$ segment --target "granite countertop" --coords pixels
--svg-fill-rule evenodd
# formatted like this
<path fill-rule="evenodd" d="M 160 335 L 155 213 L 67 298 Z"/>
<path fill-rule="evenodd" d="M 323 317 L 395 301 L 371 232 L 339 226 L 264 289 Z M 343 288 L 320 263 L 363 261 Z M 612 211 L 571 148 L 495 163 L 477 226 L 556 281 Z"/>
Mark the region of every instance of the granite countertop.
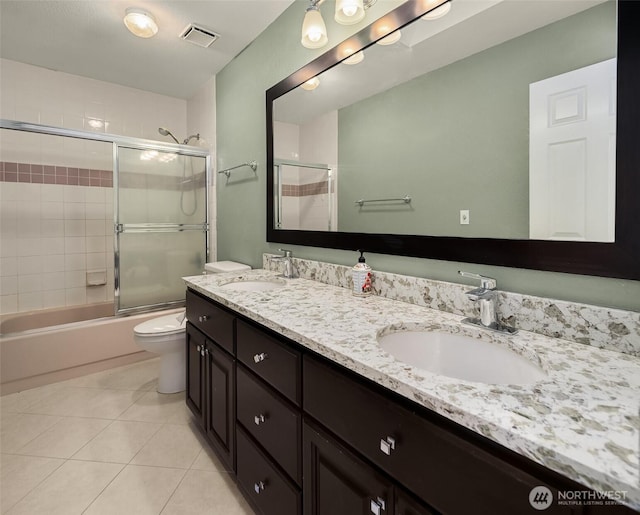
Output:
<path fill-rule="evenodd" d="M 276 279 L 277 273 L 265 270 L 252 270 L 241 274 L 233 273 L 185 277 L 187 286 L 261 324 L 415 402 L 514 451 L 597 491 L 625 492 L 623 503 L 640 510 L 640 359 L 629 355 L 524 331 L 507 336 L 461 324 L 461 316 L 381 297 L 354 298 L 350 290 L 305 279 L 279 279 L 285 286 L 274 290 L 254 292 L 238 291 L 219 287 L 224 283 L 240 280 Z M 398 361 L 379 347 L 376 338 L 391 327 L 398 329 L 416 327 L 478 335 L 483 339 L 504 345 L 538 363 L 547 374 L 546 379 L 530 385 L 493 385 L 469 382 L 433 374 Z"/>

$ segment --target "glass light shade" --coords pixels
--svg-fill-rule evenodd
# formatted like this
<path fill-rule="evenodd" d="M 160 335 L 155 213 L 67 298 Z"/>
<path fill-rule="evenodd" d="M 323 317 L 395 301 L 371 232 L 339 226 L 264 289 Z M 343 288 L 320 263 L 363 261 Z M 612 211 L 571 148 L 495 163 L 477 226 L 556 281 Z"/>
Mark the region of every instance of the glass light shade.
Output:
<path fill-rule="evenodd" d="M 305 90 L 310 91 L 316 89 L 319 85 L 320 81 L 319 81 L 318 77 L 313 77 L 307 81 L 302 84 L 301 87 Z"/>
<path fill-rule="evenodd" d="M 337 0 L 335 11 L 335 21 L 340 24 L 345 25 L 351 25 L 359 22 L 363 20 L 365 16 L 365 13 L 363 4 L 363 0 Z"/>
<path fill-rule="evenodd" d="M 384 46 L 393 44 L 397 42 L 401 39 L 401 30 L 397 30 L 392 33 L 376 42 L 376 44 L 378 44 Z"/>
<path fill-rule="evenodd" d="M 317 8 L 309 8 L 306 12 L 303 23 L 302 28 L 301 42 L 304 47 L 312 49 L 320 48 L 325 45 L 328 41 L 327 33 L 325 24 L 320 12 Z"/>
<path fill-rule="evenodd" d="M 344 64 L 350 65 L 354 65 L 359 63 L 363 61 L 364 59 L 364 53 L 363 51 L 359 51 L 343 61 Z"/>
<path fill-rule="evenodd" d="M 134 8 L 129 8 L 125 10 L 124 24 L 130 32 L 138 37 L 145 38 L 153 37 L 158 31 L 158 27 L 153 16 L 149 13 L 143 10 Z"/>
<path fill-rule="evenodd" d="M 434 9 L 421 17 L 423 19 L 428 21 L 430 20 L 434 20 L 442 17 L 446 15 L 451 9 L 451 0 Z"/>

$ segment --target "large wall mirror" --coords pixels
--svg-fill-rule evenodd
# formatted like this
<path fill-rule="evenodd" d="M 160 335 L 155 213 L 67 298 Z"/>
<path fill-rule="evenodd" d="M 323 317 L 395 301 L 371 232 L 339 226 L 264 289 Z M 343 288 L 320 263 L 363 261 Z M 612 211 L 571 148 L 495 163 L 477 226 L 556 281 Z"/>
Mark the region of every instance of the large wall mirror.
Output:
<path fill-rule="evenodd" d="M 640 89 L 640 36 L 635 28 L 640 20 L 640 7 L 628 0 L 452 0 L 445 16 L 431 16 L 441 1 L 410 0 L 267 91 L 268 241 L 347 249 L 363 248 L 375 252 L 632 279 L 640 279 L 640 232 L 633 221 L 640 215 L 640 158 L 638 148 L 640 109 L 636 94 Z"/>

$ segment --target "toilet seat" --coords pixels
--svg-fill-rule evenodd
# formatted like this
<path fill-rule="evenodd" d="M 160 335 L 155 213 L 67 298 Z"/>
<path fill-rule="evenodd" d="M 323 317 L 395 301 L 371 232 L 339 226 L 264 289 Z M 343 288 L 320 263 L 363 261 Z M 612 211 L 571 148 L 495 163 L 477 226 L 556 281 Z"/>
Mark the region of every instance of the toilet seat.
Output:
<path fill-rule="evenodd" d="M 148 337 L 173 336 L 184 332 L 186 325 L 186 318 L 179 322 L 183 315 L 181 312 L 168 315 L 146 321 L 134 327 L 134 334 L 139 337 L 143 338 Z"/>

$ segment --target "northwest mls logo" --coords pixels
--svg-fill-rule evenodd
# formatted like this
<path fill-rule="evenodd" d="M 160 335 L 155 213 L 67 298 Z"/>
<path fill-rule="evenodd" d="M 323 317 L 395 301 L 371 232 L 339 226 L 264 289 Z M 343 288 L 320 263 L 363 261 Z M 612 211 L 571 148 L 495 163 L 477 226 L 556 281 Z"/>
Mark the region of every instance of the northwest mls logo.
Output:
<path fill-rule="evenodd" d="M 553 501 L 553 495 L 550 489 L 544 486 L 537 486 L 530 491 L 529 498 L 530 505 L 536 510 L 542 511 L 550 507 Z"/>

